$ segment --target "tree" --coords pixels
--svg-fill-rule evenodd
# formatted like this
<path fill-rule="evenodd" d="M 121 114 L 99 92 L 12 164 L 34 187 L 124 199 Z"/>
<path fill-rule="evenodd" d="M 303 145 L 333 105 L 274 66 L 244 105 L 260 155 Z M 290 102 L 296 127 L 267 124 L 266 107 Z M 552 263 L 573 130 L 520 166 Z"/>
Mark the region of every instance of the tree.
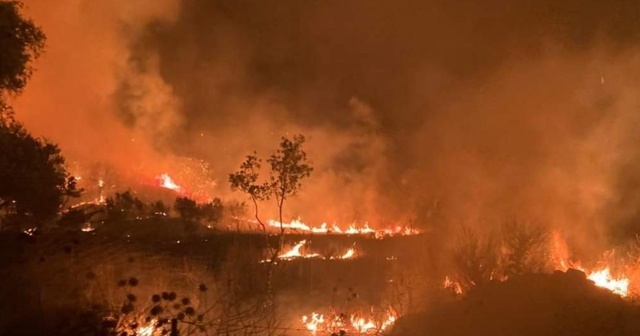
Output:
<path fill-rule="evenodd" d="M 123 220 L 131 220 L 145 215 L 145 204 L 130 191 L 128 190 L 121 193 L 117 193 L 112 197 L 108 197 L 105 202 L 106 211 L 108 219 L 113 222 Z"/>
<path fill-rule="evenodd" d="M 0 94 L 5 92 L 12 93 L 20 93 L 25 86 L 33 71 L 33 67 L 32 62 L 41 54 L 44 49 L 46 38 L 40 27 L 36 26 L 31 20 L 23 18 L 20 13 L 22 5 L 19 1 L 0 0 Z"/>
<path fill-rule="evenodd" d="M 223 216 L 224 210 L 224 206 L 220 198 L 214 198 L 213 200 L 207 203 L 199 205 L 198 208 L 199 216 L 204 220 L 211 224 L 208 225 L 214 226 L 219 223 Z"/>
<path fill-rule="evenodd" d="M 174 204 L 174 209 L 179 215 L 183 222 L 185 230 L 188 234 L 194 234 L 197 228 L 196 222 L 200 217 L 200 212 L 198 208 L 197 204 L 194 200 L 187 197 L 177 197 Z"/>
<path fill-rule="evenodd" d="M 272 255 L 272 262 L 276 259 L 283 245 L 284 228 L 283 223 L 283 208 L 286 200 L 296 195 L 302 186 L 302 181 L 310 175 L 313 169 L 303 148 L 305 137 L 301 135 L 295 135 L 292 140 L 285 137 L 281 140 L 279 149 L 267 159 L 270 168 L 268 180 L 259 183 L 261 162 L 256 153 L 247 157 L 238 171 L 229 175 L 229 180 L 232 190 L 238 190 L 248 195 L 254 205 L 256 219 L 266 235 L 266 226 L 259 216 L 258 207 L 258 201 L 276 200 L 278 211 L 280 227 L 279 243 Z"/>
<path fill-rule="evenodd" d="M 166 217 L 170 211 L 170 207 L 160 200 L 150 204 L 150 215 L 156 217 Z"/>
<path fill-rule="evenodd" d="M 0 115 L 0 212 L 8 212 L 23 216 L 31 216 L 39 222 L 53 218 L 58 212 L 63 204 L 71 197 L 78 197 L 82 191 L 76 188 L 76 180 L 67 171 L 65 167 L 65 161 L 58 146 L 46 140 L 34 137 L 10 114 Z"/>

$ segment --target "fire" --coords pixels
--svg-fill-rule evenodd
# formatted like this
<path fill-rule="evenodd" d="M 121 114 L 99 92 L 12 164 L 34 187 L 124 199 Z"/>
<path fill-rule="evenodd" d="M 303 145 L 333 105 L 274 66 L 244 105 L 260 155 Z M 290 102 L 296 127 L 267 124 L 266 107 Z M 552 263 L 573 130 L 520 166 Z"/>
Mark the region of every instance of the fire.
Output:
<path fill-rule="evenodd" d="M 389 308 L 378 320 L 374 317 L 365 317 L 361 314 L 357 313 L 350 316 L 347 321 L 345 314 L 336 314 L 326 317 L 322 314 L 313 312 L 310 316 L 302 316 L 301 321 L 304 326 L 311 334 L 324 333 L 334 333 L 337 331 L 344 331 L 348 334 L 363 334 L 374 335 L 379 334 L 386 330 L 394 324 L 399 316 Z"/>
<path fill-rule="evenodd" d="M 354 248 L 350 248 L 338 259 L 349 259 L 353 257 L 354 257 L 355 253 L 355 249 Z"/>
<path fill-rule="evenodd" d="M 421 231 L 405 226 L 397 226 L 393 228 L 383 229 L 380 230 L 372 229 L 367 222 L 362 227 L 358 227 L 355 223 L 350 224 L 347 228 L 343 229 L 335 223 L 330 226 L 326 223 L 323 223 L 319 226 L 311 226 L 303 222 L 299 219 L 294 219 L 289 223 L 281 223 L 276 220 L 269 220 L 268 223 L 269 227 L 288 229 L 304 233 L 325 234 L 363 235 L 372 235 L 378 238 L 383 238 L 387 236 L 406 235 L 412 235 L 419 234 Z"/>
<path fill-rule="evenodd" d="M 623 297 L 627 297 L 629 294 L 630 279 L 624 275 L 613 276 L 607 262 L 613 255 L 613 251 L 605 252 L 604 266 L 589 270 L 584 267 L 578 262 L 572 262 L 568 257 L 568 248 L 563 238 L 558 234 L 554 232 L 553 241 L 553 253 L 559 257 L 554 258 L 554 262 L 556 263 L 556 269 L 563 271 L 567 271 L 569 269 L 575 269 L 584 272 L 587 278 L 593 282 L 596 286 L 607 289 L 614 293 Z"/>
<path fill-rule="evenodd" d="M 305 240 L 303 240 L 294 245 L 292 249 L 282 254 L 278 255 L 278 258 L 282 260 L 290 260 L 298 258 L 315 258 L 320 256 L 320 255 L 316 253 L 312 253 L 304 254 L 300 252 L 301 248 L 308 242 Z"/>
<path fill-rule="evenodd" d="M 279 260 L 309 259 L 314 258 L 328 260 L 341 260 L 352 259 L 356 258 L 356 249 L 352 247 L 348 249 L 342 254 L 338 256 L 334 256 L 327 258 L 319 253 L 305 252 L 302 251 L 303 247 L 307 244 L 307 240 L 301 240 L 294 245 L 287 251 L 278 255 Z M 259 261 L 262 263 L 269 262 L 269 259 Z"/>
<path fill-rule="evenodd" d="M 174 182 L 174 181 L 167 173 L 163 173 L 157 177 L 156 178 L 159 187 L 160 187 L 172 190 L 176 192 L 176 193 L 183 194 L 185 193 L 183 188 Z"/>
<path fill-rule="evenodd" d="M 458 283 L 454 281 L 453 282 L 449 276 L 446 276 L 445 279 L 444 284 L 444 288 L 452 290 L 455 294 L 459 295 L 463 293 L 463 291 L 462 286 Z"/>
<path fill-rule="evenodd" d="M 289 250 L 283 253 L 278 255 L 278 260 L 286 260 L 288 261 L 301 258 L 306 259 L 313 258 L 324 259 L 326 260 L 327 258 L 318 253 L 306 252 L 302 251 L 303 247 L 307 244 L 307 240 L 302 240 L 297 243 Z M 328 260 L 341 260 L 352 259 L 356 257 L 356 252 L 355 248 L 348 248 L 342 255 L 334 257 L 329 257 Z M 268 262 L 268 260 L 263 260 L 260 262 Z"/>
<path fill-rule="evenodd" d="M 611 274 L 609 268 L 605 268 L 597 271 L 593 271 L 587 275 L 587 278 L 595 283 L 596 286 L 600 287 L 605 288 L 620 296 L 625 297 L 629 294 L 628 289 L 630 280 L 624 277 L 614 278 Z"/>
<path fill-rule="evenodd" d="M 135 334 L 141 336 L 151 336 L 154 334 L 155 328 L 156 327 L 154 327 L 157 322 L 157 320 L 153 319 L 155 320 L 150 321 L 148 325 L 138 327 Z"/>
<path fill-rule="evenodd" d="M 84 232 L 91 232 L 95 230 L 95 227 L 92 226 L 91 223 L 88 222 L 82 227 L 81 231 Z"/>

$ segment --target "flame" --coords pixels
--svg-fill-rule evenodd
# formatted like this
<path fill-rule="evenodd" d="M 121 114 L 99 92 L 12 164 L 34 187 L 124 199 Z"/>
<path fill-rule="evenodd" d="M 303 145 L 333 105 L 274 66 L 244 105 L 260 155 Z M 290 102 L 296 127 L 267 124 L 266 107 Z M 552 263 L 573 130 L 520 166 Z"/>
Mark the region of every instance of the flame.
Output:
<path fill-rule="evenodd" d="M 587 275 L 587 278 L 595 283 L 596 286 L 608 289 L 614 293 L 624 297 L 628 296 L 628 289 L 630 281 L 629 279 L 624 277 L 614 278 L 611 274 L 609 268 L 604 268 L 604 269 L 593 271 Z"/>
<path fill-rule="evenodd" d="M 335 331 L 343 330 L 348 334 L 364 334 L 375 335 L 379 334 L 394 324 L 398 317 L 396 313 L 389 308 L 379 320 L 374 317 L 363 317 L 363 315 L 358 313 L 350 315 L 349 320 L 342 314 L 333 314 L 328 317 L 318 313 L 314 312 L 309 316 L 302 316 L 301 321 L 304 326 L 311 334 L 324 333 L 335 333 Z"/>
<path fill-rule="evenodd" d="M 354 248 L 350 248 L 338 259 L 349 259 L 355 256 L 355 250 Z"/>
<path fill-rule="evenodd" d="M 282 260 L 290 260 L 298 258 L 312 258 L 319 257 L 320 255 L 316 253 L 312 253 L 304 254 L 300 252 L 301 248 L 308 242 L 306 240 L 302 240 L 293 246 L 292 249 L 282 254 L 278 255 L 278 258 Z"/>
<path fill-rule="evenodd" d="M 289 250 L 283 253 L 278 255 L 278 260 L 286 260 L 288 261 L 301 258 L 309 259 L 310 258 L 315 258 L 322 259 L 326 260 L 327 258 L 318 253 L 304 252 L 301 251 L 303 247 L 307 244 L 307 240 L 302 240 L 297 243 Z M 346 250 L 342 255 L 334 257 L 329 257 L 328 260 L 341 260 L 352 259 L 356 258 L 356 251 L 353 247 Z M 270 260 L 266 259 L 260 261 L 263 263 L 268 262 Z"/>
<path fill-rule="evenodd" d="M 553 261 L 556 265 L 557 270 L 566 271 L 569 269 L 575 269 L 584 272 L 587 278 L 593 282 L 596 286 L 607 289 L 616 294 L 626 298 L 629 294 L 629 289 L 630 279 L 623 274 L 616 277 L 613 276 L 607 262 L 613 255 L 613 250 L 605 253 L 605 260 L 600 263 L 605 265 L 599 268 L 587 269 L 578 262 L 572 262 L 569 258 L 569 250 L 565 240 L 558 232 L 554 232 L 552 236 L 552 249 Z"/>
<path fill-rule="evenodd" d="M 460 295 L 464 292 L 463 291 L 462 287 L 458 282 L 452 281 L 450 277 L 446 275 L 444 283 L 444 288 L 452 290 L 455 294 Z"/>
<path fill-rule="evenodd" d="M 372 235 L 377 238 L 383 238 L 387 236 L 406 235 L 413 235 L 421 233 L 418 230 L 404 226 L 397 226 L 392 228 L 376 230 L 371 228 L 368 223 L 365 223 L 363 227 L 359 227 L 354 223 L 350 224 L 346 229 L 343 229 L 335 223 L 330 226 L 326 223 L 323 223 L 319 226 L 311 226 L 303 222 L 299 218 L 287 223 L 281 223 L 276 220 L 269 220 L 268 223 L 269 227 L 288 229 L 306 233 L 323 234 L 335 234 L 358 235 Z"/>
<path fill-rule="evenodd" d="M 90 224 L 92 223 L 87 223 L 82 227 L 81 231 L 84 232 L 91 232 L 95 230 L 95 228 Z"/>
<path fill-rule="evenodd" d="M 158 186 L 163 188 L 172 190 L 180 194 L 184 194 L 185 192 L 183 188 L 174 182 L 174 181 L 166 172 L 162 174 L 155 178 L 158 182 Z"/>
<path fill-rule="evenodd" d="M 302 316 L 302 322 L 307 329 L 307 330 L 313 334 L 315 334 L 318 330 L 318 326 L 323 324 L 325 323 L 324 316 L 320 314 L 318 314 L 314 312 L 315 313 L 312 313 L 310 318 L 306 316 Z"/>
<path fill-rule="evenodd" d="M 153 335 L 155 330 L 155 326 L 157 322 L 155 319 L 151 321 L 147 325 L 138 327 L 135 334 L 141 336 L 151 336 Z"/>

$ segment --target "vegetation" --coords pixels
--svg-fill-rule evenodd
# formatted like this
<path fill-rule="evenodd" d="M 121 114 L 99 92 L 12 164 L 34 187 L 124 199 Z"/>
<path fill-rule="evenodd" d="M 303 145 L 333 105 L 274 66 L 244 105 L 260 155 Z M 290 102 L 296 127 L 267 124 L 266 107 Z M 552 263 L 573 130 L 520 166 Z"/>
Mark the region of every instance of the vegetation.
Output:
<path fill-rule="evenodd" d="M 33 71 L 33 61 L 43 52 L 45 44 L 46 38 L 41 28 L 37 26 L 30 20 L 23 17 L 20 12 L 21 7 L 21 3 L 17 1 L 0 0 L 0 50 L 3 50 L 0 54 L 0 95 L 3 93 L 20 93 L 25 86 Z"/>
<path fill-rule="evenodd" d="M 76 188 L 76 181 L 66 170 L 65 161 L 58 146 L 48 141 L 34 137 L 18 122 L 10 115 L 0 116 L 0 213 L 7 215 L 16 215 L 23 219 L 31 218 L 37 223 L 52 219 L 56 216 L 62 205 L 66 203 L 69 197 L 78 197 L 81 191 Z"/>
<path fill-rule="evenodd" d="M 21 4 L 16 1 L 4 1 L 0 2 L 0 64 L 0 216 L 16 216 L 19 221 L 40 224 L 55 217 L 63 204 L 71 197 L 78 197 L 81 191 L 76 188 L 76 180 L 66 171 L 65 160 L 56 144 L 32 135 L 14 118 L 11 108 L 4 101 L 3 96 L 7 94 L 17 94 L 21 92 L 33 72 L 33 62 L 43 51 L 46 38 L 42 30 L 30 20 L 23 17 L 20 12 Z"/>
<path fill-rule="evenodd" d="M 277 203 L 280 226 L 280 241 L 277 247 L 272 252 L 272 258 L 274 262 L 282 247 L 282 237 L 284 233 L 283 220 L 283 208 L 286 200 L 296 195 L 302 186 L 302 181 L 310 175 L 313 169 L 303 148 L 305 137 L 301 135 L 297 135 L 290 139 L 283 137 L 278 150 L 267 159 L 270 167 L 268 178 L 264 182 L 260 178 L 261 160 L 255 154 L 247 156 L 237 172 L 230 174 L 229 179 L 232 190 L 238 190 L 248 195 L 254 205 L 255 217 L 266 234 L 266 225 L 259 215 L 257 202 L 275 199 Z"/>

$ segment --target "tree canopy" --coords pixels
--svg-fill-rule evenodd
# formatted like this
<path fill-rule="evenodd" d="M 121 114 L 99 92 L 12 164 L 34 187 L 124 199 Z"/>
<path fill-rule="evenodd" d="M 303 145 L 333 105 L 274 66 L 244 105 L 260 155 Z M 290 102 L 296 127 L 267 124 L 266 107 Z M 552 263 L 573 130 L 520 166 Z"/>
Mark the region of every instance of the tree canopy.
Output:
<path fill-rule="evenodd" d="M 258 216 L 258 210 L 257 201 L 263 201 L 275 198 L 277 202 L 280 223 L 282 224 L 282 212 L 285 200 L 296 195 L 302 186 L 301 181 L 310 176 L 313 169 L 303 148 L 303 144 L 306 140 L 303 135 L 296 135 L 291 139 L 282 136 L 279 149 L 267 159 L 270 167 L 268 180 L 260 182 L 261 159 L 256 154 L 248 155 L 238 171 L 229 175 L 229 180 L 232 190 L 238 190 L 248 195 L 254 203 L 256 220 L 265 228 L 264 224 Z"/>
<path fill-rule="evenodd" d="M 44 220 L 55 216 L 68 197 L 77 197 L 80 191 L 76 189 L 76 180 L 70 176 L 65 167 L 65 161 L 58 146 L 46 140 L 34 137 L 18 122 L 8 113 L 7 115 L 0 115 L 0 210 L 6 211 L 10 209 L 17 214 L 33 216 L 37 220 Z"/>
<path fill-rule="evenodd" d="M 0 0 L 0 93 L 20 93 L 25 86 L 33 71 L 33 61 L 41 54 L 44 49 L 46 38 L 41 28 L 35 25 L 32 21 L 21 16 L 21 10 L 22 4 L 17 1 Z"/>

